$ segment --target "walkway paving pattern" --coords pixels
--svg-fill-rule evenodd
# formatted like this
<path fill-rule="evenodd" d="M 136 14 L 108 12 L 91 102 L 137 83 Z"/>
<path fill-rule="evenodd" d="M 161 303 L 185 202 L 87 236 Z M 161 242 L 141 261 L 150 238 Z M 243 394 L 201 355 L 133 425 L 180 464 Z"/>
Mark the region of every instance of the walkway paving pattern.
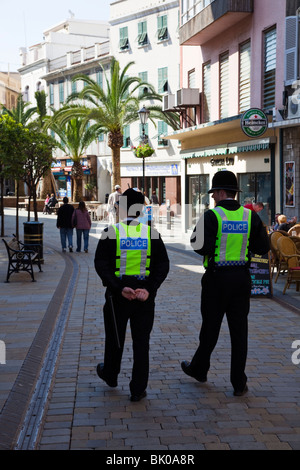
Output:
<path fill-rule="evenodd" d="M 230 342 L 226 320 L 224 320 L 218 344 L 213 354 L 207 383 L 201 384 L 183 374 L 180 365 L 181 360 L 190 360 L 197 346 L 201 322 L 200 309 L 201 276 L 203 272 L 202 261 L 177 234 L 176 226 L 169 230 L 162 226 L 161 232 L 168 249 L 171 265 L 170 272 L 157 297 L 155 323 L 151 338 L 150 357 L 150 377 L 147 397 L 136 404 L 129 401 L 129 385 L 132 363 L 131 339 L 129 330 L 117 389 L 111 389 L 97 377 L 95 366 L 103 359 L 104 335 L 102 312 L 104 289 L 94 269 L 93 261 L 96 245 L 104 224 L 95 220 L 91 229 L 89 253 L 62 253 L 56 223 L 56 216 L 40 216 L 39 220 L 44 223 L 44 262 L 42 274 L 35 269 L 36 282 L 32 282 L 28 273 L 13 274 L 9 283 L 5 283 L 7 259 L 3 242 L 0 247 L 0 344 L 2 351 L 0 358 L 0 449 L 75 450 L 87 450 L 126 451 L 194 451 L 207 449 L 222 450 L 238 449 L 247 450 L 300 450 L 300 365 L 297 360 L 300 356 L 292 346 L 293 341 L 300 340 L 299 294 L 293 285 L 282 297 L 283 275 L 274 287 L 274 298 L 252 298 L 249 319 L 249 347 L 247 369 L 249 392 L 242 397 L 234 397 L 229 378 L 230 356 Z M 5 217 L 5 234 L 7 239 L 15 230 L 15 219 L 13 210 L 7 209 Z M 20 235 L 22 240 L 25 212 L 21 210 Z M 3 346 L 6 354 L 3 361 Z"/>

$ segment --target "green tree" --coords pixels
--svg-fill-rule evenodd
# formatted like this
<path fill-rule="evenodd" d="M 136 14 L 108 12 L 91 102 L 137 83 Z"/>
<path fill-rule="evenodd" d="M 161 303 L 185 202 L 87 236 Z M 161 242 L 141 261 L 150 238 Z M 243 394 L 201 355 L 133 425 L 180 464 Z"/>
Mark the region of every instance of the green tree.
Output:
<path fill-rule="evenodd" d="M 27 109 L 30 104 L 32 104 L 28 102 L 24 102 L 22 94 L 19 94 L 16 107 L 15 107 L 10 110 L 3 105 L 1 105 L 2 109 L 2 113 L 3 115 L 7 114 L 8 115 L 12 118 L 18 123 L 22 124 L 23 126 L 27 126 L 29 121 L 32 117 L 37 111 L 37 107 L 32 107 L 28 109 Z"/>
<path fill-rule="evenodd" d="M 4 177 L 7 178 L 11 177 L 16 179 L 16 235 L 18 239 L 19 232 L 18 207 L 19 195 L 19 182 L 24 174 L 24 164 L 25 160 L 24 145 L 24 136 L 27 131 L 22 124 L 16 122 L 9 114 L 0 116 L 0 154 L 1 176 L 1 183 Z M 4 236 L 4 215 L 3 192 L 3 184 L 1 184 L 1 236 Z"/>
<path fill-rule="evenodd" d="M 120 150 L 123 145 L 123 129 L 124 125 L 129 124 L 139 119 L 138 111 L 141 103 L 146 100 L 157 101 L 162 101 L 162 97 L 157 93 L 152 85 L 147 82 L 143 81 L 138 77 L 128 75 L 129 69 L 134 63 L 130 61 L 121 71 L 119 62 L 112 57 L 109 78 L 102 66 L 106 85 L 105 90 L 95 81 L 89 77 L 83 74 L 76 76 L 73 80 L 82 80 L 84 83 L 84 89 L 78 93 L 73 93 L 69 98 L 65 107 L 58 111 L 56 115 L 58 122 L 63 123 L 75 117 L 79 117 L 86 121 L 92 121 L 99 130 L 108 134 L 108 145 L 111 149 L 112 153 L 112 185 L 120 184 Z M 160 118 L 165 121 L 174 128 L 178 127 L 178 116 L 174 113 L 167 114 L 163 113 L 160 106 L 151 104 L 146 106 L 150 112 L 150 119 Z M 69 104 L 75 100 L 83 100 L 74 104 Z M 141 89 L 148 90 L 142 94 L 140 92 Z"/>
<path fill-rule="evenodd" d="M 38 221 L 37 204 L 37 186 L 41 179 L 50 168 L 53 162 L 55 161 L 53 157 L 53 151 L 57 145 L 51 137 L 38 131 L 31 129 L 24 129 L 27 131 L 24 135 L 23 147 L 24 157 L 23 181 L 26 183 L 29 189 L 29 209 L 30 207 L 30 200 L 33 199 L 33 208 L 35 221 Z M 28 210 L 28 221 L 30 218 L 30 210 Z"/>
<path fill-rule="evenodd" d="M 87 148 L 98 136 L 100 131 L 99 126 L 95 124 L 91 125 L 89 123 L 85 118 L 75 117 L 63 123 L 57 120 L 56 115 L 54 115 L 52 119 L 47 123 L 60 139 L 60 143 L 58 145 L 70 158 L 73 162 L 71 174 L 73 181 L 73 193 L 72 198 L 75 202 L 82 200 L 83 192 L 83 169 L 81 161 L 83 156 L 85 153 Z"/>

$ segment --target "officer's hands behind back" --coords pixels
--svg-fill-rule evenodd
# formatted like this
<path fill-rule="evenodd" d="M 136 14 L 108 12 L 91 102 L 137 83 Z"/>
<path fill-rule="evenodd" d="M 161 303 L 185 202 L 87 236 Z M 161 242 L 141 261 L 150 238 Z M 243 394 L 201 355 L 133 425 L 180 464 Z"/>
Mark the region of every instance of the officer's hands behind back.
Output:
<path fill-rule="evenodd" d="M 122 296 L 128 300 L 138 300 L 143 302 L 147 300 L 149 296 L 149 292 L 145 289 L 143 289 L 139 288 L 135 290 L 129 287 L 124 287 L 122 291 Z"/>

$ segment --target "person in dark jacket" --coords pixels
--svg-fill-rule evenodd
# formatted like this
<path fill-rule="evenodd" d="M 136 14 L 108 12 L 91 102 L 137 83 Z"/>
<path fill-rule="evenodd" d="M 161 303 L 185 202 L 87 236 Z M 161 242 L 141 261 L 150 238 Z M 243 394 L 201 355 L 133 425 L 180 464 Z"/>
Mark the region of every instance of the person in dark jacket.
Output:
<path fill-rule="evenodd" d="M 64 196 L 63 201 L 63 205 L 58 209 L 57 218 L 57 227 L 60 231 L 60 235 L 62 250 L 64 253 L 66 250 L 66 241 L 68 241 L 69 252 L 73 252 L 73 232 L 72 217 L 74 209 L 72 205 L 68 203 L 68 198 Z"/>
<path fill-rule="evenodd" d="M 248 328 L 248 316 L 250 304 L 251 286 L 251 279 L 249 270 L 251 253 L 263 255 L 269 251 L 269 241 L 266 229 L 260 218 L 255 212 L 242 207 L 235 199 L 236 194 L 239 190 L 234 173 L 227 171 L 220 171 L 214 175 L 210 192 L 216 203 L 215 209 L 206 211 L 201 218 L 195 228 L 191 238 L 191 243 L 195 252 L 204 256 L 204 263 L 206 270 L 202 278 L 201 308 L 202 322 L 199 339 L 199 346 L 190 362 L 184 360 L 181 364 L 182 370 L 188 375 L 200 382 L 206 382 L 210 364 L 210 358 L 217 342 L 224 314 L 226 314 L 231 340 L 231 373 L 230 377 L 235 396 L 240 396 L 247 392 L 247 377 L 245 373 L 247 354 Z"/>
<path fill-rule="evenodd" d="M 146 391 L 149 373 L 149 342 L 154 320 L 155 297 L 158 289 L 165 279 L 169 270 L 169 260 L 165 246 L 158 232 L 149 226 L 140 223 L 138 217 L 142 212 L 144 201 L 142 193 L 129 188 L 120 197 L 120 223 L 109 226 L 103 231 L 96 250 L 94 264 L 97 272 L 106 288 L 104 309 L 105 339 L 104 363 L 97 364 L 97 375 L 111 387 L 116 387 L 120 368 L 128 319 L 130 323 L 133 346 L 133 362 L 132 375 L 130 383 L 131 401 L 138 401 L 146 396 Z"/>

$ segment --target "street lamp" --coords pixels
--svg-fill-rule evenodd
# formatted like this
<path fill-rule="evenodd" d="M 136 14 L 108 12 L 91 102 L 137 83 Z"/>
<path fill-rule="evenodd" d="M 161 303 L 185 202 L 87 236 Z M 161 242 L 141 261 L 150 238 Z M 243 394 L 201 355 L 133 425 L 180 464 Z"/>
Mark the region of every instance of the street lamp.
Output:
<path fill-rule="evenodd" d="M 145 133 L 145 124 L 146 124 L 150 113 L 149 112 L 147 108 L 146 108 L 144 104 L 143 106 L 138 112 L 142 126 L 142 143 L 144 146 L 146 138 Z M 145 183 L 144 185 L 145 179 L 145 159 L 143 156 L 143 169 L 142 186 L 142 190 L 143 194 L 145 190 Z"/>

